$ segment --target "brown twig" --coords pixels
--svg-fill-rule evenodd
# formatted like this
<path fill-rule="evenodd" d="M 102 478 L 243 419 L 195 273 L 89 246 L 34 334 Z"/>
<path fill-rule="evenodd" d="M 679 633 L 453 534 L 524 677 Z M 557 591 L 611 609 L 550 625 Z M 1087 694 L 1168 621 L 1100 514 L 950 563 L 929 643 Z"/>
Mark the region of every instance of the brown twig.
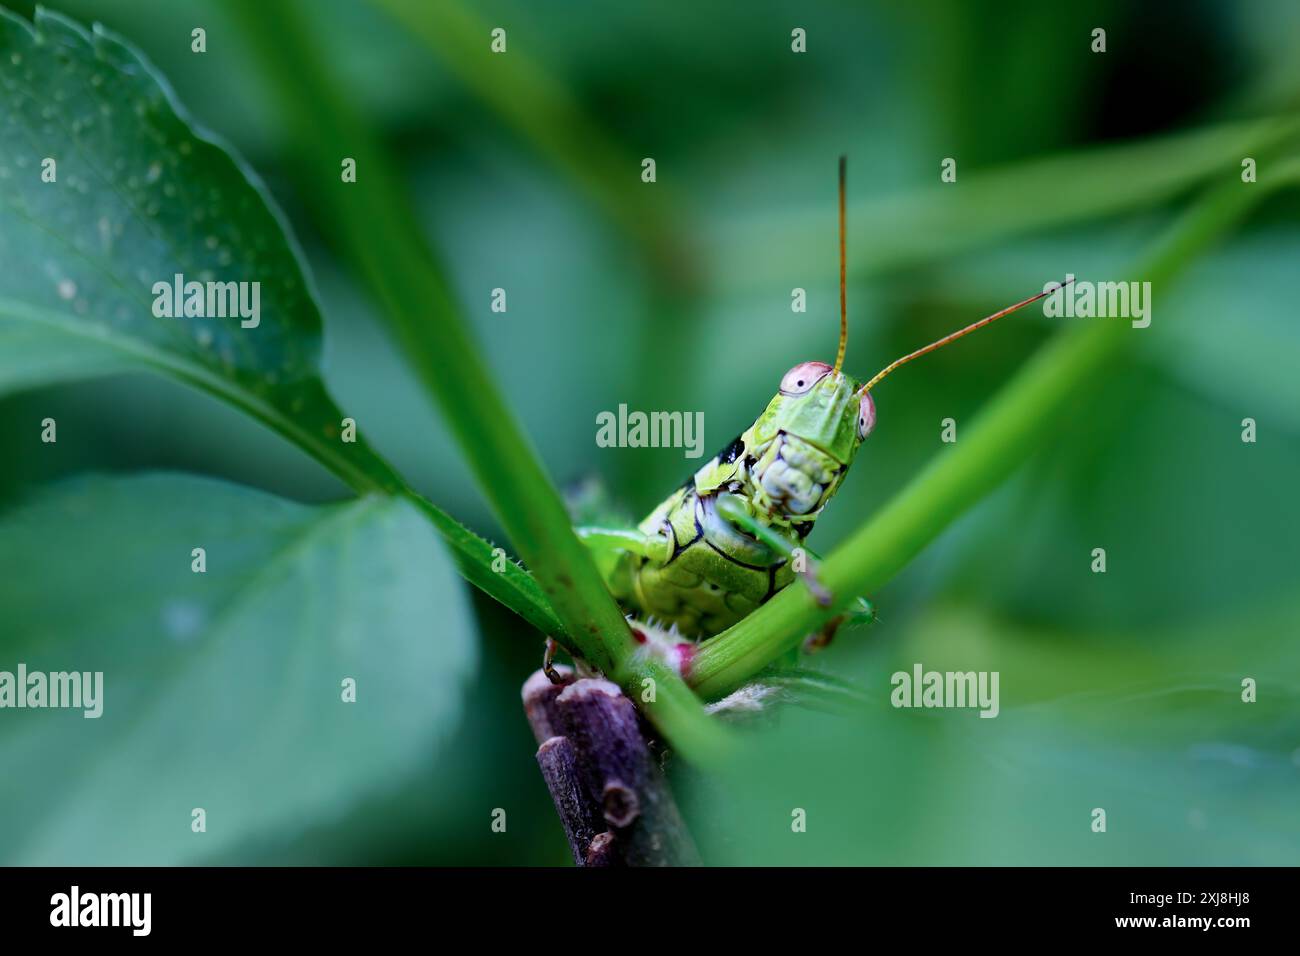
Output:
<path fill-rule="evenodd" d="M 524 708 L 539 744 L 538 761 L 578 866 L 654 866 L 699 864 L 699 856 L 646 739 L 634 705 L 613 682 L 597 679 L 576 679 L 569 668 L 559 668 L 564 683 L 556 686 L 539 669 L 523 686 Z"/>

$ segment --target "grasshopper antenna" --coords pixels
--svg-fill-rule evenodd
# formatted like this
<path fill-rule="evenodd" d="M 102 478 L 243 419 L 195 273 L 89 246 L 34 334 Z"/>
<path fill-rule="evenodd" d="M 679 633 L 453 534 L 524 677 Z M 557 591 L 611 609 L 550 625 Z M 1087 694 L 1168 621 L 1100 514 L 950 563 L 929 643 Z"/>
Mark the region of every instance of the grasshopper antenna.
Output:
<path fill-rule="evenodd" d="M 892 362 L 873 377 L 859 390 L 859 394 L 867 392 L 896 369 L 909 362 L 924 355 L 937 350 L 995 321 L 1043 298 L 1074 282 L 1072 275 L 1063 283 L 996 312 Z"/>
<path fill-rule="evenodd" d="M 846 155 L 839 156 L 838 173 L 839 245 L 840 280 L 840 338 L 834 369 L 836 373 L 840 373 L 846 352 L 848 328 L 846 298 L 846 215 L 845 208 L 846 186 Z"/>

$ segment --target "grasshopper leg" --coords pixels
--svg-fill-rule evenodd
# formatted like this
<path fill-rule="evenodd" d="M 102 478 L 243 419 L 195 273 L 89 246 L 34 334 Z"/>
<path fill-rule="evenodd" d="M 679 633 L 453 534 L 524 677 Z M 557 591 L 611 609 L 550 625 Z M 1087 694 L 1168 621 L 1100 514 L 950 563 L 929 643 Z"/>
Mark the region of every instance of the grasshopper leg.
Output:
<path fill-rule="evenodd" d="M 735 528 L 751 536 L 788 560 L 793 560 L 795 550 L 800 547 L 758 520 L 748 512 L 736 495 L 720 494 L 716 501 L 717 513 Z M 810 551 L 805 548 L 805 568 L 798 573 L 818 604 L 825 608 L 834 601 L 831 592 L 822 585 L 816 574 L 816 564 Z"/>
<path fill-rule="evenodd" d="M 559 685 L 565 683 L 564 677 L 554 668 L 554 658 L 560 644 L 550 637 L 545 638 L 542 666 L 543 671 L 552 684 Z"/>
<path fill-rule="evenodd" d="M 575 529 L 579 539 L 595 553 L 628 552 L 651 559 L 666 560 L 671 550 L 671 545 L 666 536 L 661 534 L 646 534 L 635 528 L 581 527 Z"/>
<path fill-rule="evenodd" d="M 808 635 L 804 642 L 804 650 L 810 653 L 821 650 L 830 645 L 839 629 L 847 623 L 851 626 L 873 623 L 877 617 L 874 604 L 865 598 L 859 597 L 851 608 L 844 613 L 836 616 L 827 621 L 821 629 Z"/>

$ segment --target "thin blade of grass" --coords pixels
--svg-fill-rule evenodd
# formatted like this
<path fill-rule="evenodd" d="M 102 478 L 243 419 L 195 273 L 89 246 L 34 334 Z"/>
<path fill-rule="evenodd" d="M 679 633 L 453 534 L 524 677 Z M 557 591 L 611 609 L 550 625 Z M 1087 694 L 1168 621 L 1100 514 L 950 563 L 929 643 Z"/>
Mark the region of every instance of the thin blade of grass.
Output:
<path fill-rule="evenodd" d="M 302 180 L 325 232 L 372 290 L 417 377 L 441 410 L 480 487 L 565 629 L 554 637 L 644 702 L 647 715 L 690 760 L 713 760 L 726 745 L 727 733 L 707 717 L 699 700 L 674 673 L 641 656 L 622 613 L 607 590 L 590 555 L 573 532 L 564 505 L 471 339 L 436 257 L 427 244 L 399 174 L 313 46 L 311 23 L 296 2 L 258 3 L 242 0 L 232 4 L 266 73 L 269 92 L 301 148 Z M 340 182 L 340 149 L 356 161 L 357 183 Z M 653 680 L 654 695 L 642 696 L 646 679 Z"/>

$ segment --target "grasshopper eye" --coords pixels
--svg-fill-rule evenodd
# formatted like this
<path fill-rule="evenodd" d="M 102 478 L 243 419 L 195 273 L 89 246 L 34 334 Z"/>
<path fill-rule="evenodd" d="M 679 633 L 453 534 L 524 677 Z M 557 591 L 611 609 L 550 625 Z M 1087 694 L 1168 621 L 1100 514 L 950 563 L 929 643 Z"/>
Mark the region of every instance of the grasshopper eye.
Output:
<path fill-rule="evenodd" d="M 860 402 L 860 410 L 858 422 L 858 433 L 860 440 L 865 439 L 874 427 L 876 416 L 874 402 L 869 393 L 863 393 Z"/>
<path fill-rule="evenodd" d="M 824 363 L 814 361 L 802 363 L 789 370 L 782 379 L 779 390 L 785 395 L 799 395 L 807 392 L 831 371 L 831 366 Z"/>

